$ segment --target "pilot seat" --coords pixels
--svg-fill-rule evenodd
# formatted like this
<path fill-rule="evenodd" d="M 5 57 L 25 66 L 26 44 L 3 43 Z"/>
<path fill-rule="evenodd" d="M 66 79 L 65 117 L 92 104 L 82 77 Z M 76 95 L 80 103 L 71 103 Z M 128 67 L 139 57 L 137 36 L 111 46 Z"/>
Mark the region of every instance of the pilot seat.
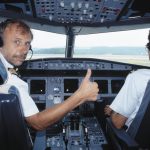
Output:
<path fill-rule="evenodd" d="M 14 87 L 10 87 L 10 90 L 9 88 L 8 93 L 2 93 L 0 89 L 0 150 L 13 150 L 11 149 L 18 150 L 31 150 L 32 148 L 32 142 L 27 126 L 26 122 L 25 122 L 23 114 L 22 109 L 20 102 L 18 93 L 16 88 Z M 7 72 L 0 59 L 0 88 L 3 86 L 1 85 L 6 86 L 3 84 L 7 84 Z"/>

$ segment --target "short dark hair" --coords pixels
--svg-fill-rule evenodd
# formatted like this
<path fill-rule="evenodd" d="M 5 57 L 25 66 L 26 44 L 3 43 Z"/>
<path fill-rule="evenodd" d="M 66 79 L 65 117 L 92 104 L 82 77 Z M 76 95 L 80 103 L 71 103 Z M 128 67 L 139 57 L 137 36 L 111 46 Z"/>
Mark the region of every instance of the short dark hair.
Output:
<path fill-rule="evenodd" d="M 33 35 L 31 30 L 29 26 L 24 22 L 20 20 L 16 19 L 8 19 L 0 23 L 0 36 L 2 37 L 4 30 L 5 32 L 6 27 L 8 27 L 8 26 L 13 24 L 17 24 L 17 27 L 22 29 L 22 31 L 26 33 L 30 33 L 31 34 L 31 38 L 33 39 Z"/>

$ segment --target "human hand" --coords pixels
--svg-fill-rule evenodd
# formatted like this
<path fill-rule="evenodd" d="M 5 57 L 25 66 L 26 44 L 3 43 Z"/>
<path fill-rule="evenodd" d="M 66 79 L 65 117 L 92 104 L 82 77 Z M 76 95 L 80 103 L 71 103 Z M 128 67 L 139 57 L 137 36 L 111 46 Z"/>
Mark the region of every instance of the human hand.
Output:
<path fill-rule="evenodd" d="M 82 82 L 78 90 L 77 89 L 78 94 L 83 101 L 83 102 L 86 101 L 93 101 L 97 100 L 98 92 L 99 92 L 98 85 L 96 82 L 92 82 L 90 81 L 91 73 L 91 69 L 88 69 L 86 75 L 82 81 Z"/>
<path fill-rule="evenodd" d="M 104 114 L 110 116 L 112 112 L 112 109 L 108 106 L 110 105 L 106 105 L 104 109 Z"/>

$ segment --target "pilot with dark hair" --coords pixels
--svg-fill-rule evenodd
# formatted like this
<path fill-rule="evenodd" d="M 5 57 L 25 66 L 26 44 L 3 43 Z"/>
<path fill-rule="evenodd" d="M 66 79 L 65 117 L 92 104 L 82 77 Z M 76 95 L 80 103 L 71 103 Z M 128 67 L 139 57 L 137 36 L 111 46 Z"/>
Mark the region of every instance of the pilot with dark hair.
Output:
<path fill-rule="evenodd" d="M 129 127 L 133 120 L 139 108 L 143 98 L 147 85 L 147 84 L 150 79 L 150 69 L 138 69 L 138 70 L 133 72 L 128 75 L 123 86 L 118 94 L 110 106 L 108 104 L 104 109 L 104 111 L 106 115 L 110 116 L 113 123 L 115 127 L 120 129 L 121 128 L 125 126 Z M 149 56 L 150 56 L 150 33 L 149 31 L 148 40 L 149 40 L 146 46 L 147 47 Z"/>
<path fill-rule="evenodd" d="M 26 83 L 17 76 L 7 71 L 8 75 L 8 79 L 6 83 L 0 87 L 0 92 L 2 92 L 12 86 L 15 86 L 19 92 L 20 97 L 25 119 L 29 125 L 36 129 L 37 130 L 42 130 L 54 123 L 63 117 L 74 108 L 87 101 L 94 101 L 97 99 L 98 91 L 99 91 L 98 86 L 96 82 L 92 82 L 89 80 L 91 75 L 91 71 L 92 70 L 88 69 L 87 73 L 80 86 L 73 94 L 73 95 L 63 102 L 54 106 L 55 107 L 49 108 L 48 108 L 40 112 L 39 111 L 36 105 L 33 100 L 30 96 L 28 92 L 28 87 L 27 83 Z M 15 66 L 20 66 L 24 61 L 30 49 L 33 36 L 31 31 L 28 25 L 23 22 L 19 20 L 16 20 L 10 19 L 5 21 L 0 24 L 0 58 L 5 66 L 7 70 L 14 67 Z"/>

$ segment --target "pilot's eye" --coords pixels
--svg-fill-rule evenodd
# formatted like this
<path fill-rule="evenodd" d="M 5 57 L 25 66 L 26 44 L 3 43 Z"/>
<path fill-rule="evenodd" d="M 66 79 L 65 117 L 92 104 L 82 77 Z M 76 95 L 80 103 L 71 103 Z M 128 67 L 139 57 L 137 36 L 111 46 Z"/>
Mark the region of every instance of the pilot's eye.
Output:
<path fill-rule="evenodd" d="M 28 47 L 30 47 L 31 43 L 29 42 L 27 42 L 26 45 Z"/>
<path fill-rule="evenodd" d="M 21 45 L 21 41 L 20 40 L 16 40 L 13 42 L 17 45 L 15 46 L 20 46 Z"/>

